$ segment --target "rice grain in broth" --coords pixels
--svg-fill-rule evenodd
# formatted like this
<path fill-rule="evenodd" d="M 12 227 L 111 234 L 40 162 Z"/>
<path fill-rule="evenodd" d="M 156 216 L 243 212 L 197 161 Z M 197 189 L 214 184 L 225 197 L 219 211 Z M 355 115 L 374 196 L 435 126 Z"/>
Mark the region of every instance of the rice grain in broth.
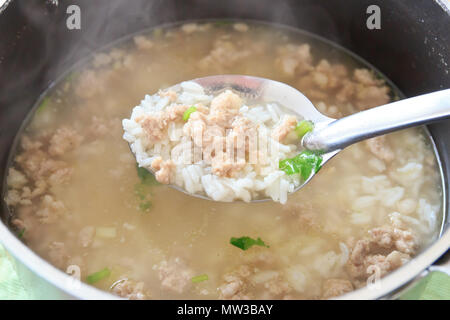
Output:
<path fill-rule="evenodd" d="M 12 222 L 23 241 L 38 254 L 62 270 L 73 264 L 80 267 L 82 279 L 125 298 L 177 299 L 234 298 L 311 299 L 332 297 L 365 285 L 367 278 L 375 273 L 381 276 L 405 263 L 435 239 L 440 229 L 442 198 L 439 173 L 434 153 L 422 128 L 411 129 L 351 146 L 329 162 L 305 188 L 290 196 L 287 203 L 222 203 L 196 199 L 163 185 L 157 185 L 148 175 L 142 181 L 137 173 L 135 160 L 122 136 L 121 122 L 144 95 L 185 80 L 216 74 L 246 74 L 282 81 L 300 90 L 324 113 L 331 117 L 340 117 L 387 102 L 395 93 L 370 71 L 349 56 L 324 43 L 295 32 L 261 24 L 210 22 L 155 30 L 95 56 L 84 68 L 75 70 L 49 93 L 24 132 L 9 174 L 6 201 L 14 215 Z M 230 244 L 230 238 L 244 236 L 262 239 L 269 247 L 256 246 L 244 251 Z M 97 279 L 86 277 L 105 268 L 111 271 Z M 205 274 L 208 280 L 194 283 L 191 278 Z"/>

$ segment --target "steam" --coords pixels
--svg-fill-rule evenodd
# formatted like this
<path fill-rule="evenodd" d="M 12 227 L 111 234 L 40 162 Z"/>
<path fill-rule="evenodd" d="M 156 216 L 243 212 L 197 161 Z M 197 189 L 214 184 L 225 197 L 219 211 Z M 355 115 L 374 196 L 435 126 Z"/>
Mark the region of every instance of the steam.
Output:
<path fill-rule="evenodd" d="M 295 26 L 311 25 L 311 17 L 318 21 L 312 23 L 311 29 L 324 29 L 335 35 L 336 28 L 328 11 L 317 5 L 305 5 L 300 8 L 296 5 L 294 10 L 290 1 L 280 1 L 275 8 L 263 4 L 258 0 L 249 0 L 244 3 L 240 0 L 225 2 L 200 0 L 182 1 L 155 0 L 151 1 L 139 0 L 131 1 L 113 0 L 94 2 L 90 0 L 80 0 L 75 3 L 80 7 L 81 19 L 81 30 L 68 30 L 66 23 L 68 16 L 65 9 L 74 1 L 56 0 L 44 1 L 16 1 L 9 4 L 22 14 L 25 25 L 18 33 L 17 38 L 4 62 L 17 76 L 9 78 L 2 88 L 13 93 L 15 88 L 26 88 L 31 85 L 42 84 L 41 91 L 73 64 L 99 48 L 119 38 L 143 29 L 166 23 L 182 20 L 222 17 L 236 18 L 240 17 L 261 20 L 269 20 Z M 315 24 L 320 24 L 326 28 L 316 28 Z"/>

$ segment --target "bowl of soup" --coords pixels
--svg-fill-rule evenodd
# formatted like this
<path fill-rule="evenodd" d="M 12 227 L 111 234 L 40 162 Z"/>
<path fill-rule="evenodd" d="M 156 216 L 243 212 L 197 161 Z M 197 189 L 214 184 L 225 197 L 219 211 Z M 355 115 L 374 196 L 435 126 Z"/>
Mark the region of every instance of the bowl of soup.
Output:
<path fill-rule="evenodd" d="M 153 7 L 142 6 L 151 17 L 161 11 L 169 14 L 127 27 L 115 22 L 107 36 L 101 33 L 99 22 L 87 17 L 80 30 L 69 28 L 69 42 L 80 43 L 91 37 L 88 30 L 95 31 L 100 43 L 79 48 L 45 37 L 39 44 L 50 48 L 56 41 L 66 55 L 74 54 L 68 61 L 41 56 L 38 61 L 21 66 L 35 71 L 21 76 L 22 81 L 11 80 L 17 87 L 44 76 L 47 80 L 23 96 L 9 92 L 6 107 L 2 107 L 2 122 L 10 117 L 7 143 L 3 141 L 2 242 L 19 260 L 18 267 L 26 282 L 40 290 L 47 287 L 58 296 L 84 298 L 169 299 L 294 299 L 375 298 L 385 296 L 414 278 L 448 249 L 450 236 L 447 226 L 447 124 L 409 129 L 361 142 L 346 149 L 328 163 L 307 186 L 277 202 L 247 203 L 243 201 L 221 202 L 195 198 L 170 187 L 139 166 L 124 136 L 135 128 L 123 129 L 121 120 L 129 118 L 133 108 L 151 102 L 151 95 L 157 92 L 170 103 L 170 95 L 164 89 L 183 81 L 216 74 L 238 74 L 268 78 L 289 84 L 309 98 L 321 113 L 333 118 L 339 118 L 428 90 L 448 88 L 448 43 L 439 49 L 444 65 L 429 59 L 418 62 L 415 55 L 402 59 L 400 49 L 392 47 L 396 33 L 383 40 L 365 25 L 355 26 L 330 13 L 333 5 L 280 2 L 278 12 L 287 14 L 288 8 L 296 8 L 296 16 L 284 23 L 281 17 L 266 16 L 267 11 L 250 13 L 255 4 L 250 0 L 241 6 L 249 11 L 240 12 L 230 4 L 223 7 L 192 1 L 193 16 L 179 17 L 171 14 L 182 4 L 175 2 Z M 25 25 L 35 25 L 44 30 L 39 13 L 30 13 L 24 5 L 15 3 L 0 16 L 0 21 L 14 15 L 23 16 Z M 263 110 L 247 111 L 252 121 L 274 125 L 284 119 L 281 110 L 265 105 Z M 55 16 L 54 30 L 66 20 L 60 4 L 55 8 L 38 8 Z M 195 190 L 202 176 L 186 170 L 191 188 Z M 81 4 L 81 14 L 88 17 L 99 10 L 93 5 Z M 374 38 L 373 50 L 386 50 L 369 55 L 370 42 L 361 38 L 364 33 Z M 444 14 L 436 3 L 426 8 L 436 16 Z M 308 24 L 299 23 L 304 12 L 314 13 Z M 120 22 L 126 23 L 136 12 L 129 8 L 130 18 L 122 12 Z M 177 141 L 175 129 L 166 128 L 170 141 Z M 118 11 L 122 3 L 105 4 Z M 354 15 L 363 5 L 352 3 Z M 380 62 L 382 55 L 398 63 Z M 418 8 L 403 9 L 419 16 Z M 395 43 L 404 50 L 413 44 Z M 322 28 L 315 24 L 320 21 L 329 22 Z M 368 17 L 363 10 L 361 22 Z"/>

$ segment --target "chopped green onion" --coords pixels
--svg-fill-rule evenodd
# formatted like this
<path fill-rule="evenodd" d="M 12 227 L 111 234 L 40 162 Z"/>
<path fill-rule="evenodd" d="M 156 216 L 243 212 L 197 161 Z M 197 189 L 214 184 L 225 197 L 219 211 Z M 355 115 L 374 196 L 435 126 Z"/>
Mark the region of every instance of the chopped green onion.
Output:
<path fill-rule="evenodd" d="M 183 119 L 184 121 L 188 121 L 188 120 L 190 116 L 193 112 L 197 111 L 197 108 L 194 106 L 192 106 L 188 108 L 183 114 Z"/>
<path fill-rule="evenodd" d="M 279 161 L 279 168 L 283 171 L 288 175 L 290 175 L 295 174 L 300 172 L 300 170 L 295 164 L 293 160 L 294 159 L 285 159 Z"/>
<path fill-rule="evenodd" d="M 135 193 L 141 201 L 146 199 L 145 186 L 143 183 L 136 183 L 134 187 Z"/>
<path fill-rule="evenodd" d="M 155 179 L 153 182 L 152 178 L 150 178 L 154 176 L 149 173 L 147 173 L 151 176 L 145 176 L 145 178 L 143 178 L 143 182 L 142 182 L 135 184 L 134 189 L 135 193 L 139 199 L 140 201 L 139 205 L 139 209 L 145 213 L 147 213 L 150 209 L 152 205 L 151 199 L 150 196 L 150 185 L 158 182 Z"/>
<path fill-rule="evenodd" d="M 238 238 L 232 237 L 230 240 L 230 244 L 231 244 L 243 250 L 246 250 L 255 245 L 259 246 L 268 247 L 270 247 L 263 242 L 259 237 L 255 240 L 249 237 L 245 236 L 243 237 Z"/>
<path fill-rule="evenodd" d="M 21 239 L 23 236 L 26 230 L 26 228 L 24 228 L 20 230 L 18 234 L 18 238 Z"/>
<path fill-rule="evenodd" d="M 307 133 L 313 130 L 314 129 L 314 125 L 312 121 L 305 120 L 301 120 L 295 128 L 295 131 L 300 139 Z"/>
<path fill-rule="evenodd" d="M 146 169 L 142 167 L 139 167 L 138 163 L 137 165 L 136 163 L 137 172 L 138 176 L 143 184 L 148 185 L 159 185 L 160 183 L 156 180 L 155 176 Z"/>
<path fill-rule="evenodd" d="M 150 201 L 146 201 L 139 204 L 140 211 L 141 210 L 143 211 L 146 212 L 151 208 L 152 204 Z"/>
<path fill-rule="evenodd" d="M 192 283 L 197 283 L 205 281 L 209 279 L 208 275 L 206 274 L 201 274 L 203 275 L 199 275 L 191 278 Z"/>
<path fill-rule="evenodd" d="M 317 173 L 320 170 L 322 161 L 323 160 L 321 155 L 308 150 L 305 150 L 296 156 L 292 158 L 281 160 L 278 167 L 288 175 L 296 174 L 300 174 L 303 180 L 306 181 L 310 176 L 313 171 Z"/>
<path fill-rule="evenodd" d="M 103 269 L 97 272 L 91 274 L 86 277 L 86 279 L 87 283 L 92 284 L 93 284 L 105 278 L 109 277 L 111 273 L 110 269 L 106 267 L 106 268 Z"/>

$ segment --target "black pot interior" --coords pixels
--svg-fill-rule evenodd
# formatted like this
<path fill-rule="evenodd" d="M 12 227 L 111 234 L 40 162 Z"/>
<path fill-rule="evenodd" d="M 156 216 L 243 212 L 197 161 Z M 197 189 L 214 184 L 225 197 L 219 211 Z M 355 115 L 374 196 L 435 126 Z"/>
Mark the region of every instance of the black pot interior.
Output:
<path fill-rule="evenodd" d="M 450 87 L 449 65 L 450 61 L 450 16 L 438 1 L 376 0 L 276 0 L 231 0 L 227 1 L 189 0 L 178 1 L 174 0 L 87 0 L 73 1 L 59 0 L 58 5 L 52 3 L 56 1 L 29 0 L 25 1 L 14 0 L 0 15 L 0 177 L 4 177 L 8 154 L 13 140 L 26 115 L 43 91 L 62 73 L 77 61 L 103 46 L 125 35 L 160 24 L 192 19 L 218 18 L 222 19 L 237 18 L 270 21 L 297 27 L 320 35 L 345 47 L 367 60 L 390 78 L 407 97 Z M 450 171 L 450 121 L 429 126 L 442 161 L 446 188 Z M 81 8 L 81 30 L 70 30 L 66 27 L 67 7 L 75 3 Z M 365 26 L 368 15 L 366 11 L 369 5 L 378 5 L 381 10 L 381 30 L 370 30 Z"/>

